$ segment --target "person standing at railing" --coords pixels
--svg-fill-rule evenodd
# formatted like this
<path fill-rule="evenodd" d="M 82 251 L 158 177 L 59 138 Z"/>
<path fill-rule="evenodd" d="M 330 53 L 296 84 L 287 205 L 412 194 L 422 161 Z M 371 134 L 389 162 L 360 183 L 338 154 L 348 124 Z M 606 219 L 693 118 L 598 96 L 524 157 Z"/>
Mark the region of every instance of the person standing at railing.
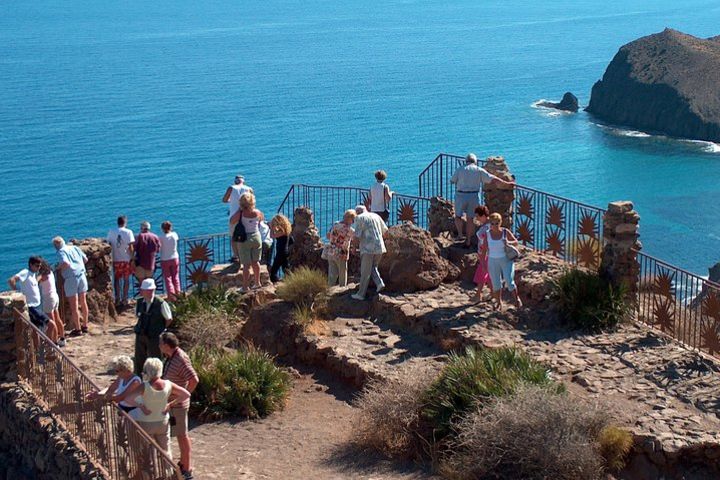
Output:
<path fill-rule="evenodd" d="M 357 214 L 354 210 L 347 210 L 344 214 L 342 221 L 336 222 L 327 234 L 329 243 L 324 246 L 323 252 L 323 256 L 328 262 L 328 284 L 331 288 L 337 282 L 339 286 L 343 287 L 347 285 L 347 264 L 349 259 L 350 245 L 355 233 L 352 227 Z"/>
<path fill-rule="evenodd" d="M 179 386 L 185 388 L 191 395 L 199 383 L 199 378 L 187 353 L 180 348 L 178 338 L 172 333 L 166 332 L 160 335 L 160 349 L 166 360 L 164 366 L 162 378 L 170 381 Z M 188 398 L 170 409 L 171 436 L 177 437 L 180 453 L 180 460 L 179 465 L 184 478 L 188 480 L 192 478 L 191 440 L 188 434 L 188 412 L 190 405 L 190 399 Z"/>
<path fill-rule="evenodd" d="M 361 278 L 358 292 L 352 296 L 353 299 L 360 300 L 364 300 L 371 276 L 376 286 L 376 291 L 379 293 L 385 286 L 378 269 L 379 263 L 382 256 L 386 251 L 385 243 L 383 238 L 388 229 L 388 227 L 379 215 L 367 211 L 366 207 L 362 205 L 358 205 L 355 209 L 357 216 L 355 220 L 355 234 L 359 240 L 359 247 L 361 258 Z"/>
<path fill-rule="evenodd" d="M 240 209 L 231 219 L 237 225 L 233 236 L 233 240 L 239 243 L 238 253 L 243 272 L 243 285 L 240 291 L 247 291 L 250 286 L 250 268 L 252 268 L 254 279 L 253 288 L 259 288 L 261 285 L 260 274 L 260 263 L 262 248 L 261 234 L 259 228 L 259 223 L 264 220 L 263 213 L 256 208 L 255 196 L 251 193 L 247 192 L 240 197 Z"/>
<path fill-rule="evenodd" d="M 24 295 L 30 319 L 30 321 L 44 333 L 54 342 L 58 341 L 56 328 L 53 321 L 44 313 L 41 307 L 41 295 L 37 278 L 42 262 L 41 257 L 31 256 L 28 261 L 28 268 L 20 270 L 18 273 L 9 278 L 7 282 L 12 290 L 18 289 Z"/>
<path fill-rule="evenodd" d="M 160 254 L 163 279 L 167 296 L 167 300 L 174 302 L 177 295 L 181 292 L 179 270 L 178 235 L 173 229 L 173 224 L 169 221 L 165 221 L 160 225 L 163 233 L 160 237 Z"/>
<path fill-rule="evenodd" d="M 152 227 L 148 221 L 143 221 L 141 224 L 141 231 L 137 236 L 135 244 L 135 276 L 140 283 L 145 279 L 154 277 L 156 256 L 161 246 L 159 237 L 150 231 Z"/>
<path fill-rule="evenodd" d="M 112 246 L 112 262 L 114 283 L 115 299 L 115 303 L 117 307 L 127 307 L 128 301 L 130 281 L 130 277 L 133 273 L 131 263 L 133 256 L 135 238 L 132 230 L 126 227 L 127 223 L 127 217 L 122 215 L 117 218 L 117 228 L 111 229 L 108 233 L 106 240 Z"/>
<path fill-rule="evenodd" d="M 287 274 L 289 249 L 293 242 L 291 235 L 292 231 L 292 226 L 288 218 L 281 214 L 277 214 L 272 219 L 270 223 L 270 235 L 275 241 L 275 251 L 270 273 L 270 279 L 273 284 L 279 281 L 278 273 L 282 267 L 283 274 Z"/>
<path fill-rule="evenodd" d="M 370 212 L 375 213 L 381 217 L 386 224 L 389 220 L 390 212 L 389 208 L 394 192 L 391 191 L 389 186 L 385 182 L 387 175 L 384 170 L 377 170 L 374 175 L 377 183 L 370 187 L 370 191 L 368 196 L 369 208 Z"/>
<path fill-rule="evenodd" d="M 161 357 L 159 342 L 160 336 L 172 322 L 172 312 L 168 303 L 156 295 L 156 286 L 153 278 L 147 278 L 141 282 L 140 291 L 141 298 L 136 302 L 136 315 L 138 320 L 134 328 L 135 336 L 135 372 L 139 374 L 146 359 L 150 357 Z"/>
<path fill-rule="evenodd" d="M 499 310 L 503 310 L 502 291 L 504 280 L 507 290 L 511 292 L 518 308 L 522 306 L 517 287 L 514 278 L 514 255 L 511 259 L 511 249 L 507 246 L 517 247 L 518 241 L 509 229 L 502 227 L 502 216 L 497 213 L 492 213 L 489 218 L 490 227 L 485 236 L 481 250 L 482 254 L 487 254 L 488 258 L 488 268 L 491 279 L 493 294 Z"/>
<path fill-rule="evenodd" d="M 58 236 L 53 239 L 53 244 L 57 251 L 58 266 L 63 277 L 63 287 L 64 295 L 68 300 L 72 323 L 74 328 L 69 334 L 70 337 L 80 336 L 88 331 L 89 311 L 86 298 L 88 287 L 85 265 L 88 259 L 79 247 L 72 245 L 67 245 L 62 237 Z"/>
<path fill-rule="evenodd" d="M 477 291 L 475 296 L 472 300 L 479 303 L 482 299 L 482 291 L 485 285 L 489 286 L 492 292 L 492 284 L 488 269 L 488 264 L 487 249 L 482 248 L 490 228 L 489 221 L 489 210 L 485 205 L 480 205 L 474 209 L 475 215 L 474 220 L 478 227 L 476 236 L 478 241 L 478 246 L 477 251 L 478 255 L 476 271 L 473 279 L 477 286 Z"/>
<path fill-rule="evenodd" d="M 54 322 L 57 332 L 58 339 L 57 344 L 60 348 L 66 345 L 64 324 L 59 312 L 60 301 L 56 285 L 56 279 L 51 267 L 46 260 L 43 259 L 39 272 L 39 283 L 41 295 L 41 300 L 43 312 Z"/>
<path fill-rule="evenodd" d="M 469 153 L 466 157 L 466 165 L 456 170 L 450 180 L 450 182 L 456 185 L 455 204 L 455 223 L 457 231 L 457 239 L 460 240 L 464 238 L 464 243 L 466 247 L 470 246 L 475 230 L 473 220 L 475 207 L 479 205 L 479 195 L 483 185 L 492 183 L 510 186 L 514 185 L 514 182 L 508 182 L 493 175 L 477 165 L 477 156 L 473 153 Z M 465 223 L 465 235 L 463 238 L 463 223 Z"/>
<path fill-rule="evenodd" d="M 234 179 L 234 183 L 227 188 L 222 200 L 223 203 L 228 203 L 229 205 L 228 211 L 229 225 L 229 233 L 231 240 L 231 247 L 233 255 L 231 259 L 233 263 L 238 261 L 239 257 L 238 250 L 239 245 L 232 241 L 236 223 L 233 219 L 236 213 L 240 208 L 240 198 L 245 192 L 253 193 L 253 189 L 244 183 L 244 177 L 241 175 L 236 175 Z"/>
<path fill-rule="evenodd" d="M 109 400 L 116 396 L 122 395 L 125 391 L 134 386 L 139 386 L 142 382 L 141 378 L 133 372 L 134 368 L 133 361 L 129 356 L 123 355 L 112 357 L 109 368 L 116 376 L 116 379 L 105 389 L 101 391 L 96 390 L 88 393 L 87 398 L 92 401 L 101 398 Z M 118 407 L 127 413 L 133 412 L 138 406 L 134 397 L 132 397 L 118 402 Z"/>

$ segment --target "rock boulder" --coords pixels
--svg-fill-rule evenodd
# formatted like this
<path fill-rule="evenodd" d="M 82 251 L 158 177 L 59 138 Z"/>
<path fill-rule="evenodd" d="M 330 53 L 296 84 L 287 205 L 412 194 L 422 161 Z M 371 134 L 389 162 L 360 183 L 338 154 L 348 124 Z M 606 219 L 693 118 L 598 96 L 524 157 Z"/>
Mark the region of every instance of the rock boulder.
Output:
<path fill-rule="evenodd" d="M 291 268 L 296 268 L 303 265 L 323 271 L 327 271 L 327 262 L 321 258 L 323 244 L 317 228 L 314 223 L 313 211 L 307 207 L 297 207 L 294 212 L 292 228 L 292 237 L 294 242 L 289 253 L 289 263 Z"/>
<path fill-rule="evenodd" d="M 80 248 L 88 258 L 86 265 L 86 273 L 88 284 L 87 300 L 89 312 L 89 320 L 95 323 L 103 324 L 111 319 L 115 319 L 117 314 L 115 307 L 112 287 L 111 264 L 111 246 L 101 238 L 87 238 L 80 240 L 73 239 L 69 242 Z"/>
<path fill-rule="evenodd" d="M 458 275 L 458 269 L 447 260 L 440 255 L 440 251 L 429 232 L 409 223 L 391 227 L 388 231 L 386 241 L 387 252 L 382 258 L 379 269 L 388 291 L 393 292 L 410 292 L 435 288 L 447 279 L 455 279 Z"/>
<path fill-rule="evenodd" d="M 544 107 L 548 108 L 552 108 L 565 111 L 573 112 L 577 112 L 579 108 L 578 100 L 576 96 L 570 92 L 566 92 L 563 96 L 561 102 L 551 102 L 547 101 L 539 102 L 538 105 Z"/>

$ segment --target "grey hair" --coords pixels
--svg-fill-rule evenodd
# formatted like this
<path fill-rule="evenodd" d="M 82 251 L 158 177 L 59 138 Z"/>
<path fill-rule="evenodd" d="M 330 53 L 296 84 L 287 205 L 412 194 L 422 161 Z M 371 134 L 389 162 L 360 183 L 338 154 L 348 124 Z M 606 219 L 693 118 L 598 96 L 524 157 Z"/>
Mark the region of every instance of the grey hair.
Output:
<path fill-rule="evenodd" d="M 358 205 L 355 207 L 355 211 L 357 215 L 359 215 L 367 212 L 367 209 L 365 205 Z"/>
<path fill-rule="evenodd" d="M 109 366 L 110 369 L 115 371 L 120 370 L 124 370 L 132 372 L 134 367 L 133 360 L 129 356 L 125 355 L 120 355 L 118 356 L 114 356 L 111 360 Z"/>
<path fill-rule="evenodd" d="M 473 153 L 468 153 L 466 157 L 466 163 L 477 163 L 477 156 Z"/>
<path fill-rule="evenodd" d="M 148 230 L 152 229 L 151 228 L 151 226 L 149 222 L 147 221 L 142 221 L 140 225 L 141 229 Z"/>
<path fill-rule="evenodd" d="M 61 236 L 57 236 L 52 239 L 52 242 L 55 246 L 62 247 L 65 245 L 65 241 L 64 240 Z"/>
<path fill-rule="evenodd" d="M 158 378 L 162 375 L 163 365 L 162 361 L 158 358 L 148 358 L 145 362 L 143 366 L 143 377 L 148 381 L 153 379 Z"/>

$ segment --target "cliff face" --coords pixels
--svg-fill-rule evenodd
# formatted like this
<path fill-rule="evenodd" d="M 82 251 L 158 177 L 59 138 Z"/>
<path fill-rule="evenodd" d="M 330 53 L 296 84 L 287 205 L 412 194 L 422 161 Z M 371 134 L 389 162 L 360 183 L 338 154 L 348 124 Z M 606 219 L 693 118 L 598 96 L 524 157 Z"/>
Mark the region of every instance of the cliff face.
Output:
<path fill-rule="evenodd" d="M 662 32 L 641 38 L 621 47 L 609 65 L 602 79 L 593 85 L 590 103 L 586 110 L 605 121 L 639 129 L 660 132 L 673 136 L 712 141 L 720 141 L 720 36 L 707 39 L 701 39 L 667 28 Z"/>

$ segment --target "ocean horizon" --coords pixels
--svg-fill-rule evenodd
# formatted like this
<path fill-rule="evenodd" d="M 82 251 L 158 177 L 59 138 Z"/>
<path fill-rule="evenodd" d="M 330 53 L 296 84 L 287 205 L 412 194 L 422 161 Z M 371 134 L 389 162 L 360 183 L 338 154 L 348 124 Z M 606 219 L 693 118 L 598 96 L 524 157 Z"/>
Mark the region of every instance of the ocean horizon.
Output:
<path fill-rule="evenodd" d="M 599 4 L 591 1 L 542 3 L 504 1 L 439 3 L 418 1 L 358 2 L 214 2 L 202 5 L 186 1 L 98 3 L 74 1 L 5 2 L 0 8 L 0 140 L 1 196 L 5 208 L 0 230 L 0 273 L 6 278 L 26 266 L 28 255 L 38 254 L 54 260 L 51 238 L 104 237 L 121 213 L 135 232 L 142 220 L 149 220 L 157 233 L 162 220 L 171 220 L 181 237 L 226 231 L 227 207 L 219 201 L 235 174 L 243 174 L 257 193 L 259 209 L 273 215 L 292 183 L 370 186 L 376 169 L 387 170 L 391 187 L 400 193 L 417 194 L 417 176 L 439 152 L 504 156 L 520 184 L 604 208 L 612 200 L 632 200 L 641 216 L 640 229 L 644 252 L 701 275 L 720 258 L 720 145 L 674 138 L 604 124 L 585 112 L 568 114 L 536 106 L 540 99 L 558 100 L 566 90 L 574 93 L 585 107 L 592 87 L 622 44 L 669 27 L 700 37 L 719 35 L 720 5 L 707 1 Z"/>

